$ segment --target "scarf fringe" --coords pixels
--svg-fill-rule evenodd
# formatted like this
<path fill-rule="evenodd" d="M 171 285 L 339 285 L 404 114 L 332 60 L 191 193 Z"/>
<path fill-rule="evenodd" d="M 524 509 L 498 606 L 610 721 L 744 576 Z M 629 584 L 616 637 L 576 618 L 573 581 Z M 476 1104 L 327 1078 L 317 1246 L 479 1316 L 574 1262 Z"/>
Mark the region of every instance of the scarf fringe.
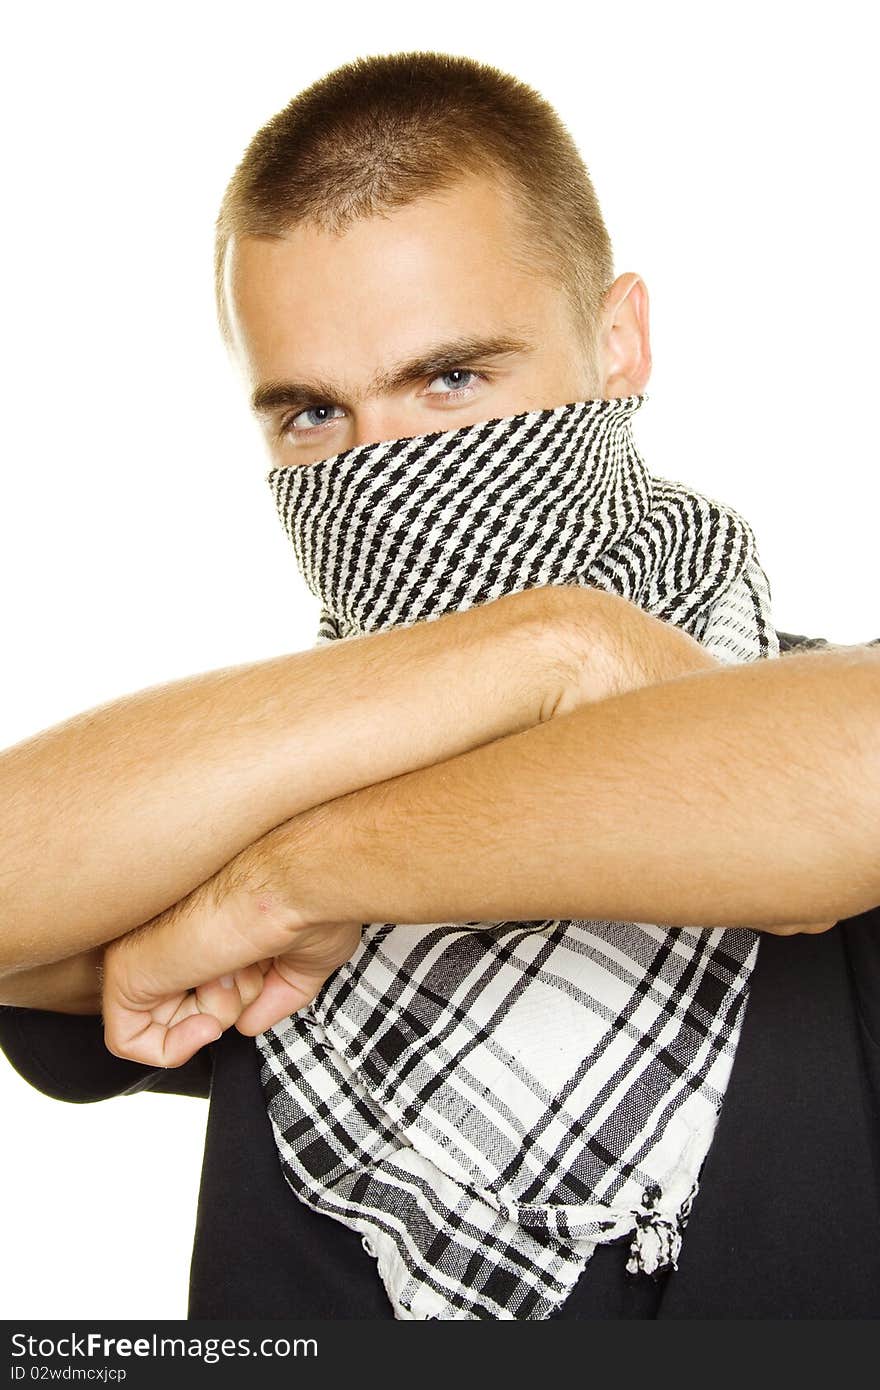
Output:
<path fill-rule="evenodd" d="M 646 1188 L 643 1197 L 644 1211 L 633 1213 L 636 1225 L 626 1269 L 632 1275 L 644 1274 L 655 1277 L 668 1271 L 677 1271 L 684 1231 L 699 1187 L 695 1182 L 688 1196 L 672 1219 L 663 1215 L 654 1209 L 661 1194 L 660 1186 Z"/>

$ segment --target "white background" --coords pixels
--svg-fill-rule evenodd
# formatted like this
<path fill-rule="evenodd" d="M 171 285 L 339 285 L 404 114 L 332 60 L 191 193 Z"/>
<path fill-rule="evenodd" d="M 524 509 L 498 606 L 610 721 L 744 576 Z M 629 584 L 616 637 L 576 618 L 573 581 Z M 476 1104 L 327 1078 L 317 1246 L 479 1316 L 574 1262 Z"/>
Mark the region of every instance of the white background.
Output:
<path fill-rule="evenodd" d="M 649 468 L 731 503 L 751 521 L 771 584 L 777 628 L 853 643 L 880 635 L 873 547 L 878 500 L 875 390 L 877 305 L 876 77 L 869 5 L 638 3 L 415 5 L 158 3 L 144 6 L 31 3 L 6 20 L 2 81 L 3 442 L 2 579 L 5 660 L 0 747 L 114 696 L 181 676 L 312 645 L 317 608 L 301 584 L 266 483 L 264 450 L 214 326 L 211 252 L 214 219 L 226 182 L 254 131 L 305 85 L 356 55 L 433 48 L 486 60 L 536 86 L 556 107 L 577 139 L 596 186 L 615 249 L 615 271 L 638 270 L 649 288 L 655 368 L 635 435 Z M 0 1056 L 0 1102 L 3 1116 L 0 1315 L 7 1317 L 183 1317 L 207 1104 L 197 1100 L 141 1094 L 83 1107 L 51 1101 L 26 1084 Z"/>

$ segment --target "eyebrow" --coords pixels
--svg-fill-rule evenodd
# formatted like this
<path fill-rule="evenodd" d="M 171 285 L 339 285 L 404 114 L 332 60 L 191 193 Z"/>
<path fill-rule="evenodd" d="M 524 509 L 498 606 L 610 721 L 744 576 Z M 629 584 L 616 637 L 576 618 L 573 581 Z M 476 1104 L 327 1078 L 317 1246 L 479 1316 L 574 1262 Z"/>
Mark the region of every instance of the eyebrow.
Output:
<path fill-rule="evenodd" d="M 368 388 L 369 394 L 386 394 L 426 376 L 438 375 L 472 362 L 531 351 L 534 346 L 525 340 L 508 336 L 496 336 L 486 338 L 466 337 L 434 346 L 428 352 L 376 375 Z M 258 415 L 264 415 L 281 408 L 294 407 L 303 408 L 316 402 L 331 404 L 347 404 L 342 399 L 343 393 L 331 383 L 317 379 L 301 381 L 270 381 L 260 384 L 251 396 L 251 410 Z"/>

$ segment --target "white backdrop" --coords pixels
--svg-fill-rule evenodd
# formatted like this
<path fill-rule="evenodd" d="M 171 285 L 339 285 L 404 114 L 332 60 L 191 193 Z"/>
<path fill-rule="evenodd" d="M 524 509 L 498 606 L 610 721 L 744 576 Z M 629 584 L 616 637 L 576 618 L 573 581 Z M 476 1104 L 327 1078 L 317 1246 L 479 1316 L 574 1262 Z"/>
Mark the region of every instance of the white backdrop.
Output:
<path fill-rule="evenodd" d="M 226 181 L 254 131 L 306 84 L 355 55 L 431 48 L 485 59 L 533 84 L 555 105 L 577 140 L 593 177 L 615 249 L 615 271 L 638 270 L 650 291 L 654 370 L 635 434 L 649 468 L 732 504 L 751 521 L 773 592 L 776 627 L 852 643 L 880 635 L 872 543 L 876 526 L 875 327 L 878 307 L 876 169 L 877 104 L 870 8 L 855 0 L 835 4 L 739 3 L 727 11 L 700 3 L 475 4 L 461 7 L 339 3 L 332 10 L 286 3 L 40 4 L 37 0 L 7 19 L 2 79 L 4 335 L 2 584 L 5 652 L 0 747 L 112 697 L 179 676 L 310 646 L 317 616 L 274 512 L 262 443 L 213 325 L 212 225 Z M 0 1055 L 0 1101 L 3 1113 L 0 1316 L 38 1318 L 183 1317 L 207 1104 L 197 1100 L 144 1094 L 81 1107 L 52 1101 L 25 1084 Z"/>

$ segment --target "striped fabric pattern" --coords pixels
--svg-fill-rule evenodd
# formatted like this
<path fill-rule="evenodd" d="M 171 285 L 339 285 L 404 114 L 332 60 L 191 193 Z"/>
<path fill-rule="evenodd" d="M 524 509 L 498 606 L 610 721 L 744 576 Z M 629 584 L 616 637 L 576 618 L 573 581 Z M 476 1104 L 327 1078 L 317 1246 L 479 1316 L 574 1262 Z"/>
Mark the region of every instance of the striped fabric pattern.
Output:
<path fill-rule="evenodd" d="M 632 1274 L 674 1269 L 732 1066 L 760 938 L 747 928 L 698 930 L 629 922 L 544 920 L 488 923 L 364 924 L 359 948 L 310 1005 L 258 1036 L 261 1081 L 284 1176 L 298 1199 L 361 1233 L 399 1319 L 544 1319 L 561 1307 L 598 1243 L 629 1237 Z M 577 402 L 436 433 L 364 445 L 310 465 L 272 469 L 267 478 L 306 582 L 321 603 L 318 643 L 434 618 L 537 585 L 578 583 L 613 592 L 687 631 L 724 662 L 778 657 L 767 583 L 750 526 L 733 510 L 676 482 L 650 476 L 632 440 L 631 418 L 647 396 Z"/>

